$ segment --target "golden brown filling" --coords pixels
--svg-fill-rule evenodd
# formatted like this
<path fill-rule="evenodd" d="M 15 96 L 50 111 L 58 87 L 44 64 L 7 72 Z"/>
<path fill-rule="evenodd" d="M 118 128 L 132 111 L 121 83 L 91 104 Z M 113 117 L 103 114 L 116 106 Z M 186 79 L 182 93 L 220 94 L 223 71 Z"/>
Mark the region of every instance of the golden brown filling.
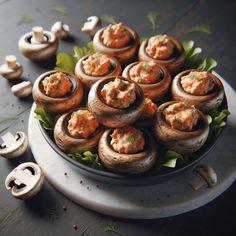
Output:
<path fill-rule="evenodd" d="M 44 90 L 46 94 L 47 95 L 53 97 L 62 97 L 66 95 L 66 94 L 70 92 L 73 86 L 71 82 L 68 78 L 67 75 L 61 72 L 57 72 L 57 73 L 52 74 L 49 76 L 45 77 L 43 81 L 42 82 Z"/>
<path fill-rule="evenodd" d="M 130 75 L 131 79 L 137 83 L 145 84 L 149 84 L 157 82 L 160 77 L 160 73 L 158 70 L 158 65 L 156 62 L 152 61 L 148 62 L 141 62 L 134 66 L 130 69 Z"/>
<path fill-rule="evenodd" d="M 142 117 L 145 118 L 153 118 L 156 112 L 158 107 L 157 106 L 155 103 L 153 103 L 151 99 L 147 98 L 145 98 L 145 104 L 144 111 Z"/>
<path fill-rule="evenodd" d="M 136 153 L 141 151 L 144 149 L 145 141 L 143 135 L 141 131 L 131 126 L 126 126 L 128 127 L 124 127 L 115 129 L 111 135 L 112 141 L 111 139 L 111 144 L 114 150 L 120 153 L 130 154 L 131 153 Z"/>
<path fill-rule="evenodd" d="M 120 48 L 125 46 L 130 43 L 131 36 L 128 30 L 124 27 L 122 23 L 120 23 L 113 25 L 111 24 L 107 26 L 102 35 L 103 43 L 107 46 L 111 48 Z"/>
<path fill-rule="evenodd" d="M 135 84 L 124 80 L 118 79 L 120 78 L 115 78 L 115 80 L 105 84 L 101 91 L 101 95 L 107 104 L 117 108 L 126 108 L 130 106 L 135 100 L 136 99 Z"/>
<path fill-rule="evenodd" d="M 188 74 L 189 75 L 183 76 L 181 78 L 181 84 L 184 90 L 188 93 L 196 95 L 204 95 L 212 91 L 215 85 L 214 79 L 208 76 L 208 73 L 204 71 L 202 72 L 197 71 L 193 71 Z"/>
<path fill-rule="evenodd" d="M 86 74 L 91 75 L 98 76 L 100 76 L 104 75 L 108 73 L 111 67 L 111 63 L 110 59 L 107 55 L 100 53 L 95 53 L 91 55 L 87 58 L 87 59 L 83 61 L 83 68 Z"/>
<path fill-rule="evenodd" d="M 74 112 L 73 112 L 69 121 L 68 122 L 68 131 L 72 136 L 76 137 L 87 138 L 96 130 L 99 125 L 99 124 L 92 114 L 92 113 L 87 110 L 78 110 Z"/>
<path fill-rule="evenodd" d="M 154 36 L 149 39 L 148 44 L 146 48 L 146 53 L 155 59 L 166 60 L 164 59 L 169 59 L 170 57 L 173 53 L 174 49 L 174 45 L 170 38 L 166 35 L 156 35 L 158 36 Z"/>
<path fill-rule="evenodd" d="M 199 118 L 199 114 L 195 107 L 187 104 L 183 102 L 179 102 L 168 106 L 163 112 L 166 121 L 171 127 L 175 129 L 182 130 L 191 131 L 197 123 Z"/>

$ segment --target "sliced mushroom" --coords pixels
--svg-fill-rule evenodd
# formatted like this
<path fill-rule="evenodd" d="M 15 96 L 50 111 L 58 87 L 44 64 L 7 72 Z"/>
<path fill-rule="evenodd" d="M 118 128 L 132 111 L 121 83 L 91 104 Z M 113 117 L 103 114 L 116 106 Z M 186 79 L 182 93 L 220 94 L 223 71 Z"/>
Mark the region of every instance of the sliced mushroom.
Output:
<path fill-rule="evenodd" d="M 155 59 L 146 53 L 146 48 L 148 44 L 149 39 L 146 40 L 142 42 L 139 49 L 138 56 L 139 61 L 149 61 L 153 60 L 162 65 L 166 67 L 171 73 L 172 74 L 176 74 L 181 69 L 184 64 L 185 60 L 185 52 L 183 47 L 181 43 L 176 38 L 170 37 L 169 37 L 174 45 L 175 45 L 175 51 L 171 58 L 165 60 L 161 60 Z"/>
<path fill-rule="evenodd" d="M 89 110 L 93 113 L 94 117 L 98 120 L 98 122 L 107 127 L 111 127 L 115 128 L 122 127 L 135 122 L 142 114 L 145 106 L 143 93 L 140 87 L 136 84 L 135 88 L 136 92 L 136 99 L 133 104 L 132 104 L 127 108 L 123 109 L 117 108 L 107 105 L 103 99 L 100 94 L 102 89 L 104 85 L 110 82 L 115 80 L 115 77 L 109 77 L 111 78 L 106 78 L 98 81 L 92 86 L 88 96 L 88 104 Z M 123 77 L 119 76 L 118 78 L 131 82 Z"/>
<path fill-rule="evenodd" d="M 101 25 L 101 20 L 96 16 L 91 16 L 87 18 L 87 21 L 86 21 L 81 29 L 81 31 L 87 34 L 88 36 L 93 37 L 100 27 Z"/>
<path fill-rule="evenodd" d="M 140 84 L 138 85 L 142 88 L 145 97 L 149 97 L 151 100 L 155 100 L 155 101 L 159 100 L 163 98 L 167 92 L 168 88 L 170 87 L 171 81 L 171 76 L 168 70 L 163 66 L 159 65 L 159 67 L 158 69 L 160 73 L 160 77 L 158 81 L 154 83 L 150 84 Z M 130 80 L 132 80 L 130 76 L 130 69 L 139 63 L 140 62 L 134 62 L 126 67 L 123 71 L 122 76 Z"/>
<path fill-rule="evenodd" d="M 212 109 L 217 108 L 220 106 L 224 98 L 224 88 L 222 83 L 218 77 L 210 72 L 207 72 L 210 77 L 214 80 L 215 84 L 215 86 L 213 90 L 209 93 L 205 95 L 196 95 L 188 93 L 184 90 L 181 84 L 181 78 L 186 75 L 193 71 L 200 71 L 196 69 L 191 69 L 182 72 L 175 76 L 175 77 L 172 83 L 172 96 L 173 100 L 180 101 L 186 101 L 193 105 L 200 110 L 204 112 L 206 112 Z"/>
<path fill-rule="evenodd" d="M 106 46 L 103 42 L 102 37 L 101 37 L 106 27 L 103 28 L 98 31 L 97 32 L 94 36 L 93 40 L 94 50 L 97 52 L 99 52 L 113 56 L 118 59 L 123 66 L 128 64 L 136 60 L 138 48 L 140 42 L 138 34 L 132 29 L 126 26 L 124 26 L 127 31 L 129 31 L 129 32 L 131 36 L 130 44 L 124 47 L 120 48 L 110 48 Z"/>
<path fill-rule="evenodd" d="M 207 139 L 209 132 L 209 125 L 206 116 L 202 112 L 198 110 L 198 113 L 200 117 L 197 126 L 195 130 L 189 131 L 180 130 L 172 128 L 166 121 L 163 114 L 163 110 L 173 103 L 178 103 L 175 101 L 171 101 L 163 104 L 159 106 L 154 122 L 154 133 L 157 140 L 167 147 L 181 154 L 187 154 L 195 152 L 203 146 Z"/>
<path fill-rule="evenodd" d="M 13 95 L 20 98 L 24 98 L 30 96 L 32 92 L 32 83 L 29 81 L 26 81 L 22 82 L 18 84 L 11 87 L 11 91 Z"/>
<path fill-rule="evenodd" d="M 47 60 L 54 56 L 56 54 L 58 46 L 58 40 L 56 36 L 52 33 L 48 31 L 44 31 L 42 27 L 38 26 L 34 27 L 33 26 L 32 32 L 27 33 L 21 37 L 18 43 L 18 45 L 19 49 L 24 56 L 32 60 L 37 61 L 42 61 Z"/>
<path fill-rule="evenodd" d="M 22 65 L 18 62 L 17 61 L 15 56 L 13 55 L 9 55 L 5 57 L 5 62 L 4 64 L 0 66 L 0 75 L 7 79 L 8 80 L 13 80 L 17 79 L 22 75 L 23 71 Z"/>
<path fill-rule="evenodd" d="M 157 157 L 157 153 L 156 144 L 153 137 L 151 137 L 150 133 L 143 129 L 142 129 L 145 139 L 145 146 L 143 151 L 136 153 L 128 154 L 124 154 L 116 152 L 112 147 L 110 143 L 110 136 L 114 129 L 107 129 L 103 134 L 99 142 L 98 150 L 100 159 L 101 161 L 107 169 L 113 172 L 119 173 L 136 174 L 143 173 L 147 171 L 152 168 L 156 161 Z"/>
<path fill-rule="evenodd" d="M 5 181 L 5 186 L 7 190 L 11 190 L 12 195 L 16 198 L 24 200 L 30 198 L 34 196 L 39 192 L 43 185 L 44 179 L 44 175 L 40 168 L 37 164 L 31 162 L 28 162 L 21 164 L 14 169 L 7 177 Z"/>
<path fill-rule="evenodd" d="M 205 164 L 201 164 L 194 168 L 193 172 L 197 174 L 190 182 L 191 187 L 195 190 L 197 190 L 201 188 L 203 186 L 209 187 L 210 188 L 214 186 L 217 182 L 217 176 L 214 170 L 211 166 Z"/>
<path fill-rule="evenodd" d="M 44 106 L 49 112 L 56 113 L 62 113 L 79 106 L 82 100 L 83 96 L 83 87 L 81 82 L 79 78 L 73 74 L 70 73 L 66 71 L 60 70 L 52 70 L 54 71 L 49 71 L 40 75 L 36 80 L 33 87 L 33 97 L 36 104 Z M 48 96 L 45 93 L 42 83 L 45 77 L 52 75 L 50 74 L 58 73 L 56 72 L 61 72 L 67 75 L 67 76 L 70 80 L 72 83 L 73 87 L 71 92 L 65 96 L 57 98 Z"/>
<path fill-rule="evenodd" d="M 11 159 L 16 158 L 24 154 L 27 149 L 28 145 L 28 139 L 25 133 L 23 132 L 16 132 L 16 136 L 12 135 L 9 131 L 2 136 L 1 135 L 1 140 L 2 138 L 3 142 L 0 146 L 0 155 L 6 158 Z"/>
<path fill-rule="evenodd" d="M 54 24 L 51 28 L 51 32 L 54 34 L 58 37 L 62 39 L 64 39 L 68 37 L 70 29 L 69 26 L 60 21 L 59 21 L 55 23 Z"/>

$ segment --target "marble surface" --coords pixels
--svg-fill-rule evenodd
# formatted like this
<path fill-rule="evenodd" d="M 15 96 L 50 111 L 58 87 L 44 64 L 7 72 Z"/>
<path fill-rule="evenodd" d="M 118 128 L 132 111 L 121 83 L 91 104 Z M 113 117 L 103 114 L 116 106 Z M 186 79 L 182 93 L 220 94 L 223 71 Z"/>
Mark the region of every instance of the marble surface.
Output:
<path fill-rule="evenodd" d="M 233 154 L 235 151 L 236 134 L 235 130 L 236 126 L 236 96 L 234 91 L 224 79 L 223 81 L 228 100 L 229 109 L 231 113 L 229 118 L 227 127 L 214 148 L 215 150 L 214 155 L 209 154 L 202 162 L 211 165 L 215 170 L 218 176 L 218 182 L 216 186 L 212 188 L 206 188 L 204 187 L 197 191 L 195 191 L 190 187 L 189 182 L 193 177 L 192 169 L 187 171 L 177 178 L 151 186 L 132 187 L 111 185 L 102 183 L 86 178 L 78 172 L 78 170 L 58 155 L 49 145 L 43 137 L 39 129 L 37 122 L 34 118 L 33 110 L 35 109 L 35 105 L 33 105 L 29 119 L 28 132 L 31 148 L 36 161 L 41 167 L 47 178 L 52 185 L 63 194 L 75 202 L 85 207 L 105 214 L 124 218 L 143 219 L 149 219 L 166 217 L 180 214 L 197 208 L 207 203 L 215 198 L 223 192 L 233 183 L 236 178 L 236 159 Z"/>

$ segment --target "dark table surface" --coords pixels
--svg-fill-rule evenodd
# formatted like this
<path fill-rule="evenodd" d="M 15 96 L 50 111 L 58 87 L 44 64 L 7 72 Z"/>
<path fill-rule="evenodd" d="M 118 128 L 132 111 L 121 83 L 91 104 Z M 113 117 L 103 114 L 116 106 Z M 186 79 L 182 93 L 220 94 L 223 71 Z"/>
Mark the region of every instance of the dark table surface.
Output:
<path fill-rule="evenodd" d="M 236 1 L 216 1 L 178 0 L 168 1 L 162 0 L 150 1 L 94 0 L 74 1 L 44 0 L 39 1 L 33 0 L 0 0 L 0 30 L 1 34 L 0 61 L 4 62 L 4 56 L 14 54 L 23 65 L 24 71 L 22 78 L 33 82 L 39 74 L 53 68 L 55 61 L 52 60 L 46 63 L 37 63 L 29 61 L 19 53 L 17 44 L 20 36 L 29 31 L 36 25 L 40 25 L 48 30 L 57 19 L 69 24 L 73 38 L 70 42 L 60 41 L 59 51 L 71 52 L 74 45 L 85 45 L 89 39 L 80 30 L 87 17 L 93 15 L 111 14 L 117 19 L 134 28 L 141 37 L 153 35 L 159 33 L 167 33 L 182 40 L 189 40 L 194 39 L 196 43 L 202 47 L 204 56 L 211 56 L 218 61 L 217 72 L 231 84 L 234 89 L 236 88 L 235 71 L 236 66 L 235 23 Z M 6 176 L 14 167 L 23 162 L 33 160 L 33 156 L 29 148 L 25 155 L 14 161 L 9 161 L 0 157 L 0 235 L 86 235 L 113 235 L 104 230 L 109 221 L 116 223 L 119 231 L 129 236 L 156 235 L 235 235 L 236 231 L 235 217 L 236 213 L 236 183 L 215 200 L 198 209 L 178 216 L 154 220 L 130 220 L 108 217 L 86 209 L 74 203 L 55 190 L 47 181 L 41 192 L 31 200 L 23 201 L 14 199 L 4 187 L 4 181 Z M 0 115 L 17 115 L 17 119 L 12 122 L 0 122 L 0 135 L 7 131 L 17 132 L 21 130 L 27 132 L 27 126 L 29 113 L 33 98 L 18 99 L 10 93 L 11 83 L 0 77 Z M 155 11 L 159 13 L 157 30 L 153 31 L 145 15 L 150 11 Z M 189 28 L 200 24 L 208 24 L 212 30 L 210 35 L 198 32 L 186 33 Z M 44 210 L 53 207 L 57 208 L 58 218 L 51 220 Z M 60 4 L 65 7 L 65 14 L 49 10 L 56 4 Z M 33 21 L 26 24 L 18 24 L 22 16 L 30 16 Z M 67 205 L 67 211 L 63 211 L 62 205 Z M 78 226 L 77 230 L 73 229 L 73 224 Z"/>

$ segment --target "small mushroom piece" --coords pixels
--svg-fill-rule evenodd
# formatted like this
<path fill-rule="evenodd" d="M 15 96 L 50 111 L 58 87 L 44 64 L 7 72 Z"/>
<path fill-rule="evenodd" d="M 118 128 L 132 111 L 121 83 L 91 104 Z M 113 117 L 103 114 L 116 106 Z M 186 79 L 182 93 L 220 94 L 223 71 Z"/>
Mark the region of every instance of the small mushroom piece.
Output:
<path fill-rule="evenodd" d="M 42 27 L 38 26 L 32 28 L 32 32 L 29 32 L 22 36 L 19 41 L 18 44 L 19 49 L 24 56 L 32 60 L 37 61 L 42 61 L 47 60 L 54 56 L 56 54 L 58 46 L 58 40 L 56 36 L 52 33 L 48 31 L 44 31 Z"/>
<path fill-rule="evenodd" d="M 20 98 L 24 98 L 30 96 L 32 92 L 32 83 L 29 81 L 25 81 L 23 82 L 22 82 L 11 87 L 11 91 L 13 95 Z"/>
<path fill-rule="evenodd" d="M 16 132 L 16 135 L 14 136 L 9 132 L 8 132 L 1 136 L 1 138 L 3 141 L 3 142 L 0 146 L 0 155 L 6 158 L 11 159 L 16 158 L 22 155 L 27 150 L 28 144 L 28 139 L 25 133 L 23 132 Z"/>
<path fill-rule="evenodd" d="M 214 186 L 217 182 L 217 176 L 214 170 L 211 166 L 205 164 L 201 164 L 194 168 L 193 172 L 197 174 L 196 175 L 190 182 L 191 187 L 195 190 L 197 190 L 201 188 L 201 187 L 205 185 L 205 186 L 210 188 Z"/>
<path fill-rule="evenodd" d="M 59 21 L 55 23 L 54 24 L 51 28 L 51 32 L 57 36 L 58 37 L 62 39 L 66 39 L 64 38 L 68 37 L 70 29 L 69 26 L 60 21 Z"/>
<path fill-rule="evenodd" d="M 96 16 L 91 16 L 87 18 L 87 21 L 86 21 L 81 29 L 81 31 L 87 34 L 88 36 L 93 37 L 100 27 L 101 25 L 101 20 Z"/>
<path fill-rule="evenodd" d="M 0 75 L 7 79 L 8 80 L 13 80 L 17 79 L 22 75 L 23 71 L 22 65 L 18 62 L 17 61 L 16 57 L 13 55 L 9 55 L 5 57 L 5 62 L 4 64 L 0 66 Z"/>
<path fill-rule="evenodd" d="M 21 164 L 15 168 L 12 172 L 10 172 L 5 181 L 5 186 L 7 190 L 11 190 L 11 194 L 16 198 L 20 199 L 25 200 L 34 196 L 40 191 L 43 185 L 44 179 L 44 175 L 41 169 L 37 164 L 31 162 L 27 162 L 22 164 Z"/>

